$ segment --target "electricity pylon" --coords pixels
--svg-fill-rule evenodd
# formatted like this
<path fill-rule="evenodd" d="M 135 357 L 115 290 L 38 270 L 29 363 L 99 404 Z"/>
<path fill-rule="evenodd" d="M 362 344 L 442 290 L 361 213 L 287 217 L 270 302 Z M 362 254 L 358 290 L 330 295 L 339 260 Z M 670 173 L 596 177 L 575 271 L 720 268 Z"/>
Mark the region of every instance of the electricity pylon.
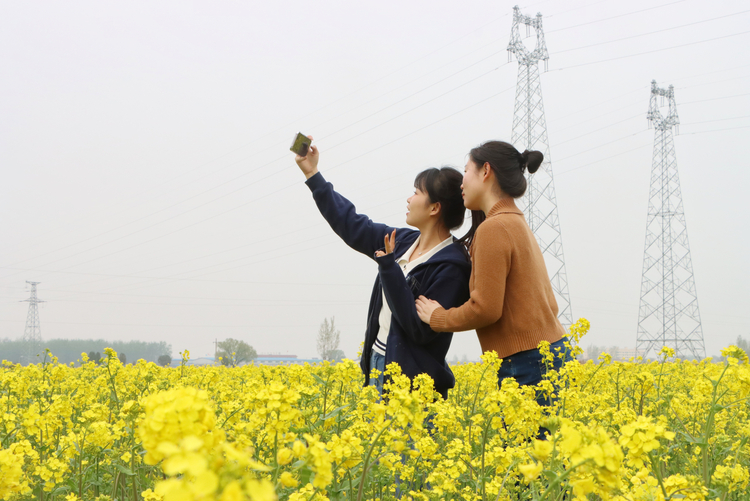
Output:
<path fill-rule="evenodd" d="M 546 46 L 542 26 L 542 14 L 537 14 L 534 18 L 522 15 L 518 6 L 514 8 L 513 23 L 510 42 L 508 46 L 509 58 L 514 54 L 519 64 L 512 132 L 512 143 L 521 151 L 525 149 L 541 151 L 545 158 L 536 174 L 527 174 L 528 188 L 520 203 L 528 223 L 542 250 L 559 309 L 558 317 L 567 330 L 573 321 L 562 243 L 562 239 L 553 180 L 540 80 L 539 61 L 547 62 L 549 57 Z M 521 25 L 525 26 L 527 36 L 533 27 L 536 35 L 536 48 L 530 51 L 524 44 L 520 34 Z"/>
<path fill-rule="evenodd" d="M 36 357 L 41 351 L 42 341 L 38 308 L 37 304 L 45 301 L 38 300 L 36 286 L 40 283 L 27 281 L 31 286 L 31 294 L 29 299 L 21 301 L 30 303 L 27 318 L 24 334 L 22 339 L 24 348 L 24 352 L 21 362 L 24 364 L 29 364 L 34 362 Z"/>
<path fill-rule="evenodd" d="M 647 357 L 650 351 L 654 356 L 665 346 L 673 348 L 679 358 L 692 358 L 701 359 L 705 357 L 705 349 L 691 260 L 672 131 L 679 126 L 673 85 L 666 89 L 658 88 L 656 81 L 652 81 L 650 103 L 647 118 L 655 130 L 655 135 L 646 234 L 637 336 L 637 351 Z M 668 103 L 667 116 L 662 115 L 658 104 L 666 99 Z"/>

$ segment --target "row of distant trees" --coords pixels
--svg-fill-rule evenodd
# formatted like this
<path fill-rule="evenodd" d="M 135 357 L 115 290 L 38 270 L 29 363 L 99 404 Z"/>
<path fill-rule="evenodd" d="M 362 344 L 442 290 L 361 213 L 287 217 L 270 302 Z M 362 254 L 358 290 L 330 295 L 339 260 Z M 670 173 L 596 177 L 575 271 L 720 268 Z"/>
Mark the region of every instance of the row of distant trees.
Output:
<path fill-rule="evenodd" d="M 89 359 L 98 363 L 101 359 L 105 347 L 110 347 L 118 353 L 118 357 L 122 363 L 134 362 L 140 359 L 166 366 L 171 365 L 172 355 L 172 346 L 166 342 L 122 341 L 108 341 L 101 339 L 78 340 L 74 339 L 51 339 L 43 342 L 39 359 L 32 362 L 41 362 L 45 349 L 49 349 L 60 363 L 67 364 L 81 360 L 81 354 L 86 353 Z M 218 343 L 216 357 L 223 365 L 232 367 L 252 362 L 257 358 L 257 351 L 245 341 L 229 338 Z M 339 349 L 340 332 L 335 325 L 335 316 L 330 319 L 326 318 L 320 326 L 317 339 L 317 349 L 321 359 L 338 362 L 344 358 L 344 352 Z M 21 363 L 28 347 L 22 340 L 0 339 L 0 360 L 6 360 L 15 363 Z"/>
<path fill-rule="evenodd" d="M 134 362 L 140 359 L 168 366 L 172 356 L 172 346 L 164 341 L 158 342 L 132 341 L 108 341 L 101 339 L 75 340 L 67 339 L 52 339 L 42 341 L 42 351 L 35 362 L 41 362 L 44 355 L 44 348 L 49 349 L 52 354 L 57 357 L 60 363 L 68 364 L 80 360 L 82 353 L 86 353 L 90 359 L 101 358 L 104 348 L 109 347 L 115 350 L 123 361 Z M 6 360 L 16 363 L 20 363 L 27 350 L 26 344 L 22 340 L 0 339 L 0 360 Z"/>

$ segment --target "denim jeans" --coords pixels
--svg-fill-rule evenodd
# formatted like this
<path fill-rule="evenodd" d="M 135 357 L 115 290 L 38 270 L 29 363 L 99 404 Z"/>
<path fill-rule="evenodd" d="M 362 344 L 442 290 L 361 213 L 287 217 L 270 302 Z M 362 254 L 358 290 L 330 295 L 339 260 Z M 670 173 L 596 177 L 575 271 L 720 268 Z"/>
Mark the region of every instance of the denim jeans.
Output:
<path fill-rule="evenodd" d="M 381 395 L 383 394 L 384 377 L 385 365 L 385 356 L 373 350 L 371 357 L 370 366 L 371 375 L 370 377 L 369 384 L 376 387 L 376 388 Z M 372 377 L 372 370 L 378 370 L 380 374 L 376 377 Z"/>
<path fill-rule="evenodd" d="M 510 377 L 515 378 L 519 385 L 535 385 L 541 382 L 548 369 L 538 348 L 517 353 L 503 359 L 498 372 L 498 385 L 502 386 L 502 380 Z M 551 367 L 558 372 L 565 362 L 572 360 L 572 355 L 564 344 L 567 340 L 567 336 L 562 339 L 550 345 L 550 352 L 555 356 Z M 550 406 L 554 399 L 538 391 L 536 399 L 541 406 Z"/>

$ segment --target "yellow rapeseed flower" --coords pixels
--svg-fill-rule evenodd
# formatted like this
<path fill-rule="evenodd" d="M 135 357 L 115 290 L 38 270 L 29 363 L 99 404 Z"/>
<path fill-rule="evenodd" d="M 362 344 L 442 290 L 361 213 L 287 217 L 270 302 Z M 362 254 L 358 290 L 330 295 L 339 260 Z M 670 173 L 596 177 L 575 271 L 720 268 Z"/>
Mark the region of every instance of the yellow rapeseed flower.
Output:
<path fill-rule="evenodd" d="M 524 476 L 526 482 L 528 483 L 537 478 L 543 469 L 543 464 L 539 462 L 531 462 L 533 463 L 524 464 L 519 466 L 519 470 Z"/>

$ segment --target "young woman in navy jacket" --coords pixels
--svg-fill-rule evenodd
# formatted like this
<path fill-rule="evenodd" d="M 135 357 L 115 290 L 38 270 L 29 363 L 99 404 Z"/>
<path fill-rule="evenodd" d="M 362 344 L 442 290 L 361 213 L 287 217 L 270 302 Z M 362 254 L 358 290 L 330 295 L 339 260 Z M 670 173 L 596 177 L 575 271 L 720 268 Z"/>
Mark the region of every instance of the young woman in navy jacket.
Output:
<path fill-rule="evenodd" d="M 461 305 L 469 298 L 468 284 L 471 268 L 465 246 L 451 235 L 450 231 L 461 226 L 465 212 L 460 187 L 463 176 L 456 170 L 448 167 L 428 169 L 416 176 L 414 194 L 407 199 L 407 224 L 418 229 L 396 228 L 374 222 L 364 215 L 357 213 L 353 204 L 334 190 L 318 171 L 319 150 L 312 145 L 305 157 L 296 156 L 295 160 L 306 177 L 306 182 L 321 213 L 337 235 L 350 247 L 372 258 L 379 266 L 369 306 L 364 346 L 360 363 L 365 379 L 365 385 L 374 384 L 382 394 L 383 372 L 388 363 L 397 362 L 403 373 L 412 379 L 419 374 L 426 373 L 433 379 L 436 391 L 446 398 L 448 389 L 454 387 L 455 379 L 445 359 L 453 334 L 449 332 L 436 332 L 419 319 L 414 300 L 421 295 L 434 299 L 446 309 Z M 382 374 L 377 378 L 370 378 L 371 369 L 377 369 Z"/>

